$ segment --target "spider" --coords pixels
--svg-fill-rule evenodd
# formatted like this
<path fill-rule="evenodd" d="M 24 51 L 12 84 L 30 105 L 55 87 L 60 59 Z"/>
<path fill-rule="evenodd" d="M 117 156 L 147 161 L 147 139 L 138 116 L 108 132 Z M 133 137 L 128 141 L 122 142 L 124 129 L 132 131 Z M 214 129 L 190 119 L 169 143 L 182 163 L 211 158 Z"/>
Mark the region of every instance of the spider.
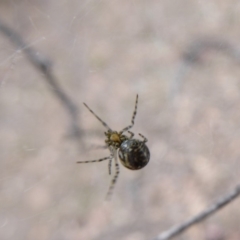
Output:
<path fill-rule="evenodd" d="M 86 103 L 83 103 L 86 108 L 98 119 L 107 130 L 104 134 L 106 135 L 105 145 L 110 151 L 110 156 L 106 157 L 95 160 L 85 161 L 79 161 L 76 163 L 86 163 L 101 162 L 105 160 L 109 160 L 108 167 L 109 174 L 111 175 L 111 167 L 113 157 L 115 162 L 115 174 L 112 179 L 107 194 L 107 198 L 108 200 L 111 196 L 119 174 L 119 170 L 118 157 L 121 163 L 127 168 L 131 170 L 137 170 L 142 168 L 146 166 L 149 161 L 150 157 L 150 153 L 148 148 L 145 143 L 147 142 L 147 138 L 143 136 L 143 135 L 139 133 L 140 137 L 144 140 L 143 141 L 133 138 L 135 133 L 128 131 L 133 127 L 135 118 L 136 117 L 138 100 L 138 94 L 136 98 L 134 111 L 132 117 L 131 124 L 120 131 L 114 131 L 99 117 L 90 109 Z M 128 132 L 131 136 L 127 136 L 123 133 Z"/>

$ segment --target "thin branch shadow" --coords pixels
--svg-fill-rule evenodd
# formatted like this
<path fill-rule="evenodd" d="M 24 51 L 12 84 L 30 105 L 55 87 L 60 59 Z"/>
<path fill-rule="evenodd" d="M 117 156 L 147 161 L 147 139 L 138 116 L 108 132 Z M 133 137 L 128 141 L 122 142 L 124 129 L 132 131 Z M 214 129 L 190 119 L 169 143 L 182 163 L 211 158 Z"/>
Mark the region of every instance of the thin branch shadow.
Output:
<path fill-rule="evenodd" d="M 166 240 L 171 239 L 175 237 L 188 229 L 192 226 L 204 220 L 209 217 L 234 200 L 240 195 L 240 185 L 237 185 L 234 190 L 231 192 L 222 197 L 214 203 L 208 208 L 204 210 L 200 213 L 186 221 L 182 223 L 177 226 L 175 226 L 164 232 L 160 234 L 155 238 L 152 240 Z"/>
<path fill-rule="evenodd" d="M 0 32 L 6 37 L 17 47 L 18 51 L 22 51 L 31 64 L 44 76 L 43 80 L 48 84 L 49 88 L 58 100 L 63 107 L 69 117 L 70 121 L 70 136 L 75 137 L 81 140 L 81 137 L 83 132 L 79 125 L 79 112 L 77 106 L 60 85 L 58 81 L 54 75 L 52 71 L 52 65 L 51 61 L 41 54 L 28 44 L 26 42 L 19 33 L 14 30 L 8 26 L 0 19 Z"/>

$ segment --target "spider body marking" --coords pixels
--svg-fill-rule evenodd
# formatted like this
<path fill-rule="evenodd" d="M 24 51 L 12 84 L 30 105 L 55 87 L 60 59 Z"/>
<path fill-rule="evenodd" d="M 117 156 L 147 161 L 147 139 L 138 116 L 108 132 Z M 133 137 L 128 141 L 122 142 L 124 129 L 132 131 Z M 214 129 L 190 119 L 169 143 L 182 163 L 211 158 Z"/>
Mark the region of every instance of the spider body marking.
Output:
<path fill-rule="evenodd" d="M 147 140 L 142 134 L 138 134 L 144 139 L 142 141 L 137 139 L 133 138 L 134 134 L 128 130 L 133 127 L 135 118 L 137 112 L 138 94 L 136 97 L 135 107 L 130 125 L 126 127 L 121 131 L 117 132 L 112 130 L 109 126 L 90 109 L 87 104 L 84 103 L 85 107 L 98 119 L 107 130 L 104 134 L 105 134 L 106 138 L 105 143 L 108 148 L 109 148 L 110 152 L 110 156 L 96 160 L 84 161 L 79 161 L 76 163 L 87 163 L 100 162 L 105 160 L 109 160 L 108 169 L 109 167 L 109 174 L 111 174 L 111 168 L 112 160 L 114 157 L 115 165 L 115 174 L 112 180 L 107 194 L 107 198 L 110 198 L 119 174 L 119 165 L 117 160 L 119 158 L 122 165 L 131 170 L 138 170 L 146 166 L 150 159 L 150 153 L 148 148 L 146 144 Z M 130 136 L 123 134 L 127 130 Z"/>
<path fill-rule="evenodd" d="M 138 170 L 146 166 L 149 161 L 150 157 L 150 153 L 148 148 L 144 142 L 136 139 L 131 139 L 124 141 L 121 145 L 118 152 L 118 156 L 122 164 L 127 168 L 133 170 Z"/>

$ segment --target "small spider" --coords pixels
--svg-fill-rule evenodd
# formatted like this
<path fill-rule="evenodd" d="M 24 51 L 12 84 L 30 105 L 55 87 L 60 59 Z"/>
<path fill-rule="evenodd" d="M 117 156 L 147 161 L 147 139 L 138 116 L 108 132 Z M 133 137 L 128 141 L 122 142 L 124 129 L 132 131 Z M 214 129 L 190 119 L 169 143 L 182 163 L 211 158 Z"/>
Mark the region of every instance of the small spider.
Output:
<path fill-rule="evenodd" d="M 84 103 L 85 107 L 98 119 L 107 130 L 104 134 L 105 134 L 106 138 L 105 142 L 107 147 L 110 151 L 110 156 L 102 158 L 97 160 L 83 161 L 79 161 L 76 163 L 87 163 L 100 162 L 105 160 L 109 160 L 108 169 L 111 175 L 111 165 L 113 157 L 115 161 L 115 174 L 111 182 L 107 195 L 108 200 L 111 196 L 112 192 L 117 180 L 119 173 L 119 165 L 117 159 L 119 158 L 122 164 L 127 168 L 133 170 L 137 170 L 142 168 L 146 166 L 149 161 L 150 157 L 150 153 L 148 148 L 145 143 L 147 142 L 147 138 L 145 138 L 142 134 L 138 134 L 144 139 L 142 141 L 137 139 L 133 138 L 134 134 L 128 130 L 133 127 L 136 114 L 137 113 L 138 95 L 136 97 L 135 107 L 130 125 L 126 127 L 122 130 L 118 132 L 113 130 L 102 120 Z M 126 132 L 127 130 L 130 135 L 131 136 L 127 136 L 122 133 Z"/>

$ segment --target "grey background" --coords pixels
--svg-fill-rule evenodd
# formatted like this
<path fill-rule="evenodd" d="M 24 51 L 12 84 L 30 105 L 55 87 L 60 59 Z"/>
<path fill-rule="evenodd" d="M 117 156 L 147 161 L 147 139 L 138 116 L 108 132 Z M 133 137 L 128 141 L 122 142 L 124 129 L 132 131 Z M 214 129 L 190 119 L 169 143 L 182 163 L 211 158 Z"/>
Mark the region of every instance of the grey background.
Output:
<path fill-rule="evenodd" d="M 61 86 L 78 107 L 80 113 L 78 121 L 79 126 L 84 132 L 78 140 L 69 135 L 69 117 L 44 80 L 44 75 L 35 70 L 23 54 L 22 50 L 13 45 L 4 35 L 0 35 L 0 222 L 0 239 L 34 240 L 88 240 L 140 240 L 151 239 L 159 233 L 193 216 L 208 206 L 215 200 L 233 188 L 239 182 L 240 132 L 240 74 L 238 50 L 240 35 L 240 2 L 215 0 L 203 1 L 181 0 L 175 1 L 139 0 L 90 0 L 86 1 L 72 0 L 7 0 L 0 2 L 0 15 L 2 20 L 23 36 L 28 45 L 51 60 L 53 72 Z M 139 96 L 139 104 L 135 125 L 132 131 L 146 136 L 151 154 L 151 162 L 142 171 L 131 171 L 121 166 L 119 178 L 111 202 L 104 201 L 111 178 L 108 174 L 107 162 L 77 166 L 76 161 L 95 159 L 107 156 L 109 151 L 93 149 L 93 144 L 104 143 L 103 127 L 81 104 L 85 102 L 114 129 L 120 130 L 130 123 L 137 92 Z M 239 224 L 240 220 L 239 199 L 206 221 L 193 227 L 177 239 L 240 240 Z"/>

